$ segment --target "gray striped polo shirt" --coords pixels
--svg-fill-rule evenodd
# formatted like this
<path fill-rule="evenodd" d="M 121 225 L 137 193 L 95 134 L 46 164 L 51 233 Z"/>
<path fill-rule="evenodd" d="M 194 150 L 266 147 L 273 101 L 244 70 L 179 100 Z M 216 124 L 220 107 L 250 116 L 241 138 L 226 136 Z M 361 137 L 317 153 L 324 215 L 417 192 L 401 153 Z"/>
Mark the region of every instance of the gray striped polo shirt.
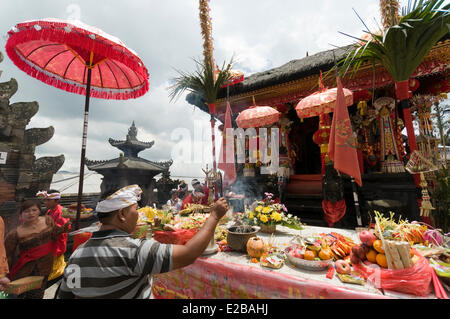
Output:
<path fill-rule="evenodd" d="M 73 298 L 140 299 L 151 298 L 151 275 L 171 271 L 173 266 L 172 261 L 173 246 L 161 244 L 154 240 L 140 239 L 134 239 L 127 233 L 118 229 L 94 232 L 89 240 L 75 250 L 68 261 L 57 297 L 59 299 Z"/>

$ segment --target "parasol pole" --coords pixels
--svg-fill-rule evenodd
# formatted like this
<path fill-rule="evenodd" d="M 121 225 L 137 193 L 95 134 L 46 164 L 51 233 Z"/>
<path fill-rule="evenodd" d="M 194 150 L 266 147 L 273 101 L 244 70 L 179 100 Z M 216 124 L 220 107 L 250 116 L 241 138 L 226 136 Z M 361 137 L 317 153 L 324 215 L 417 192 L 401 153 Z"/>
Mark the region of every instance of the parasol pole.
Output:
<path fill-rule="evenodd" d="M 351 182 L 352 186 L 353 196 L 355 208 L 357 223 L 358 227 L 362 227 L 362 220 L 359 202 L 359 198 L 355 181 L 353 177 L 351 177 Z M 336 73 L 336 81 L 338 77 L 338 68 L 335 55 L 335 51 L 333 49 L 333 54 L 335 67 Z"/>
<path fill-rule="evenodd" d="M 78 190 L 77 205 L 77 210 L 75 226 L 75 230 L 79 230 L 79 224 L 81 209 L 83 189 L 84 178 L 84 174 L 85 158 L 86 150 L 87 132 L 88 124 L 89 104 L 90 100 L 91 78 L 92 68 L 89 64 L 87 72 L 87 83 L 86 90 L 85 107 L 84 120 L 82 141 L 82 145 L 80 165 L 79 186 Z M 91 56 L 91 64 L 92 62 L 92 54 Z"/>

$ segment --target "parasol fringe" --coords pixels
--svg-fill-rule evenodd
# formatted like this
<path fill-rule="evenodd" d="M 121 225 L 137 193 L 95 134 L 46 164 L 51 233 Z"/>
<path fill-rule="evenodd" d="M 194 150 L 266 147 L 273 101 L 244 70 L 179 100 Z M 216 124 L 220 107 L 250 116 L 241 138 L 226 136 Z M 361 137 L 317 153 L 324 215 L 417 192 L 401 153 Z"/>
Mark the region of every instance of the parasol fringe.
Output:
<path fill-rule="evenodd" d="M 90 52 L 94 40 L 90 39 L 88 34 L 83 30 L 70 25 L 72 32 L 66 32 L 63 27 L 68 24 L 60 23 L 62 29 L 55 29 L 55 23 L 38 21 L 42 29 L 39 31 L 34 28 L 37 22 L 27 23 L 19 25 L 20 32 L 8 31 L 9 37 L 6 47 L 7 54 L 14 64 L 29 75 L 36 78 L 45 83 L 69 92 L 84 95 L 86 94 L 86 88 L 81 86 L 78 87 L 74 85 L 50 76 L 32 67 L 22 60 L 15 51 L 15 47 L 19 44 L 29 41 L 38 40 L 50 40 L 57 43 L 64 43 L 70 46 L 79 47 Z M 125 47 L 105 39 L 104 42 L 95 41 L 95 50 L 96 54 L 109 57 L 124 64 L 145 79 L 149 77 L 148 72 L 141 60 L 138 58 Z M 145 94 L 149 89 L 148 81 L 144 81 L 145 84 L 139 89 L 132 91 L 132 88 L 126 90 L 129 92 L 118 92 L 104 91 L 96 87 L 92 87 L 90 96 L 95 98 L 125 100 L 131 98 L 136 98 Z M 45 28 L 50 25 L 52 28 Z"/>
<path fill-rule="evenodd" d="M 21 59 L 15 54 L 10 57 L 14 64 L 20 69 L 29 75 L 47 84 L 58 88 L 71 93 L 75 93 L 81 95 L 86 95 L 86 88 L 81 86 L 76 86 L 53 77 L 50 77 L 46 74 L 32 67 L 25 62 Z M 122 100 L 126 100 L 132 98 L 137 98 L 145 94 L 149 89 L 148 83 L 147 83 L 139 89 L 131 92 L 118 92 L 98 91 L 95 87 L 91 87 L 90 96 L 94 98 L 109 99 Z"/>

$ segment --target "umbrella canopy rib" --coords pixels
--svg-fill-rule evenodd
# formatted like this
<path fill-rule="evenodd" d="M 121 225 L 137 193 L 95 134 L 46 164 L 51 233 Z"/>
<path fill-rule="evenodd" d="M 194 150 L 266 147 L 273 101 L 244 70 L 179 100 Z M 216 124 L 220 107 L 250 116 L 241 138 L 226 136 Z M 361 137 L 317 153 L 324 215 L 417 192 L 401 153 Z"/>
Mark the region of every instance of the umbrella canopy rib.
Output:
<path fill-rule="evenodd" d="M 132 69 L 133 73 L 136 75 L 136 79 L 137 78 L 139 83 L 142 83 L 141 79 L 135 70 Z"/>
<path fill-rule="evenodd" d="M 69 51 L 67 48 L 66 50 L 60 51 L 60 52 L 56 54 L 47 61 L 43 68 L 45 70 L 49 63 L 55 58 L 61 54 L 65 53 Z"/>
<path fill-rule="evenodd" d="M 101 68 L 100 69 L 100 64 L 98 64 L 97 67 L 99 74 L 101 86 L 103 89 L 104 87 L 102 75 Z"/>
<path fill-rule="evenodd" d="M 63 75 L 64 80 L 66 77 L 67 72 L 69 68 L 72 64 L 73 62 L 77 57 L 75 55 L 73 58 L 68 64 Z"/>
<path fill-rule="evenodd" d="M 111 72 L 111 73 L 113 76 L 116 82 L 118 90 L 119 89 L 120 89 L 119 83 L 115 74 L 110 66 L 107 62 L 108 61 L 103 62 L 107 65 Z"/>
<path fill-rule="evenodd" d="M 133 86 L 129 78 L 123 69 L 116 63 L 112 60 L 111 61 L 124 75 L 128 82 L 130 86 L 130 88 L 133 88 Z"/>
<path fill-rule="evenodd" d="M 32 50 L 25 58 L 27 58 L 28 59 L 30 55 L 34 53 L 36 51 L 43 48 L 51 46 L 58 46 L 62 44 L 56 43 L 50 43 L 52 44 L 48 44 L 40 46 Z"/>

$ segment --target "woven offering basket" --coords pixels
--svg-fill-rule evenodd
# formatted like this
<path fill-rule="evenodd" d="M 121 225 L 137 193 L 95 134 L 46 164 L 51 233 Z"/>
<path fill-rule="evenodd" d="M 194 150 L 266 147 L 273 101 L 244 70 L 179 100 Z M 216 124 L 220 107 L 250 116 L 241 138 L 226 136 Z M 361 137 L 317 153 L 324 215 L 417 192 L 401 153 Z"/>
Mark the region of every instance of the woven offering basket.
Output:
<path fill-rule="evenodd" d="M 41 288 L 43 281 L 44 277 L 42 276 L 31 276 L 27 277 L 21 278 L 20 279 L 10 282 L 10 286 L 4 291 L 8 294 L 19 295 L 31 290 L 33 290 Z"/>

